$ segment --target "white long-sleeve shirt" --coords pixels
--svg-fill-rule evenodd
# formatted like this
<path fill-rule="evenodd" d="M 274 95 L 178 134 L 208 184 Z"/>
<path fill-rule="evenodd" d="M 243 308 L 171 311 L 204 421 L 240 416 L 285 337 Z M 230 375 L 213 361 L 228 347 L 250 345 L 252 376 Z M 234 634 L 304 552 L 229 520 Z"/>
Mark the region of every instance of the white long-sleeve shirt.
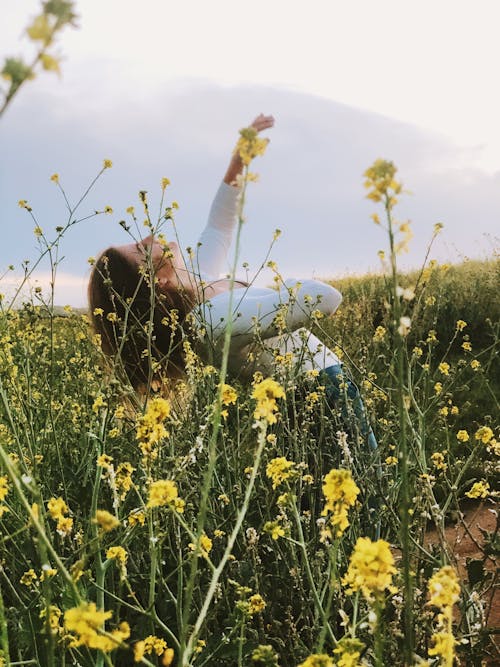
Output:
<path fill-rule="evenodd" d="M 326 316 L 333 314 L 341 303 L 342 297 L 336 288 L 319 281 L 289 279 L 279 290 L 250 286 L 234 287 L 230 314 L 230 291 L 225 291 L 197 305 L 192 311 L 208 352 L 212 352 L 215 358 L 220 354 L 228 321 L 232 321 L 229 367 L 232 373 L 248 376 L 257 369 L 267 374 L 271 372 L 275 353 L 282 354 L 292 353 L 295 361 L 304 369 L 321 368 L 341 363 L 338 357 L 305 328 L 311 320 L 312 312 L 317 311 Z M 197 278 L 207 284 L 217 280 L 227 266 L 227 257 L 237 219 L 239 189 L 223 182 L 217 192 L 210 211 L 207 224 L 200 237 L 196 258 Z M 278 314 L 282 314 L 286 328 L 286 334 L 276 320 Z"/>

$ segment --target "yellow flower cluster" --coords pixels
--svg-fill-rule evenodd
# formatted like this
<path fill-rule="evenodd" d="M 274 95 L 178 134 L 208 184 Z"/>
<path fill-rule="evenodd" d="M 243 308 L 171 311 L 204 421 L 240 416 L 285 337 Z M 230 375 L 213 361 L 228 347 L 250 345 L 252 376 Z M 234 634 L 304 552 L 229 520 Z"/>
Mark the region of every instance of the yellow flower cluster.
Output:
<path fill-rule="evenodd" d="M 73 646 L 85 646 L 91 648 L 98 649 L 104 652 L 109 652 L 115 649 L 125 640 L 130 636 L 130 629 L 127 623 L 121 623 L 119 628 L 103 634 L 103 628 L 106 620 L 110 619 L 112 615 L 111 611 L 98 610 L 94 602 L 88 603 L 84 602 L 77 607 L 72 608 L 66 611 L 64 615 L 64 621 L 66 630 L 77 635 Z"/>
<path fill-rule="evenodd" d="M 429 604 L 440 608 L 441 613 L 438 616 L 438 631 L 432 636 L 433 646 L 429 649 L 428 654 L 430 657 L 437 656 L 441 657 L 441 664 L 447 667 L 452 667 L 455 653 L 454 648 L 456 643 L 452 632 L 452 607 L 459 600 L 460 588 L 456 571 L 450 566 L 444 566 L 429 579 Z"/>
<path fill-rule="evenodd" d="M 5 475 L 0 476 L 0 503 L 3 503 L 7 495 L 9 490 L 9 486 L 8 477 Z M 0 518 L 6 510 L 7 512 L 7 507 L 4 505 L 0 505 Z"/>
<path fill-rule="evenodd" d="M 322 517 L 332 512 L 329 522 L 334 528 L 335 532 L 334 536 L 339 537 L 349 525 L 348 517 L 348 511 L 355 503 L 360 490 L 354 481 L 349 470 L 332 469 L 325 477 L 322 489 L 325 497 L 326 503 L 322 513 Z"/>
<path fill-rule="evenodd" d="M 73 519 L 65 515 L 69 512 L 69 509 L 63 498 L 59 497 L 57 498 L 51 498 L 47 504 L 47 509 L 51 518 L 57 521 L 56 531 L 63 537 L 65 537 L 70 534 L 73 528 Z"/>
<path fill-rule="evenodd" d="M 283 537 L 285 535 L 285 531 L 281 524 L 277 521 L 269 521 L 264 524 L 263 528 L 263 532 L 267 534 L 271 535 L 272 539 L 276 541 L 279 537 Z"/>
<path fill-rule="evenodd" d="M 138 642 L 134 646 L 134 662 L 140 662 L 145 655 L 150 655 L 154 653 L 157 656 L 162 656 L 162 664 L 164 667 L 168 667 L 173 663 L 174 653 L 173 649 L 167 647 L 167 643 L 162 639 L 154 635 L 150 635 L 144 639 Z"/>
<path fill-rule="evenodd" d="M 136 432 L 136 439 L 139 441 L 141 450 L 144 456 L 150 456 L 153 454 L 155 445 L 163 438 L 167 437 L 168 433 L 164 425 L 164 421 L 170 416 L 170 404 L 167 400 L 160 397 L 155 397 L 150 401 L 144 414 L 137 419 Z"/>
<path fill-rule="evenodd" d="M 235 154 L 239 155 L 244 165 L 248 166 L 254 158 L 260 155 L 263 155 L 268 144 L 268 140 L 259 137 L 256 129 L 252 127 L 248 127 L 240 130 L 240 137 L 235 148 Z"/>
<path fill-rule="evenodd" d="M 277 419 L 275 414 L 278 409 L 276 399 L 285 397 L 285 391 L 280 384 L 268 377 L 254 385 L 252 396 L 257 403 L 254 413 L 254 417 L 258 420 L 263 420 L 270 424 L 276 423 Z"/>
<path fill-rule="evenodd" d="M 360 660 L 361 654 L 364 648 L 364 644 L 356 638 L 347 637 L 343 637 L 338 643 L 336 648 L 332 652 L 337 655 L 337 667 L 357 667 L 361 664 Z"/>
<path fill-rule="evenodd" d="M 178 497 L 178 490 L 174 481 L 170 480 L 158 480 L 153 482 L 152 482 L 149 488 L 149 493 L 147 506 L 148 508 L 157 507 L 168 505 L 180 513 L 183 513 L 185 502 Z"/>
<path fill-rule="evenodd" d="M 273 489 L 276 489 L 279 485 L 288 480 L 293 478 L 297 474 L 296 465 L 293 461 L 289 461 L 284 457 L 279 457 L 271 460 L 266 468 L 266 476 L 273 481 L 272 482 Z"/>
<path fill-rule="evenodd" d="M 112 514 L 106 510 L 100 510 L 98 509 L 93 520 L 93 523 L 98 525 L 104 532 L 109 532 L 114 529 L 118 527 L 120 524 L 119 520 Z"/>
<path fill-rule="evenodd" d="M 221 395 L 222 404 L 226 406 L 236 403 L 238 396 L 237 392 L 231 385 L 227 384 L 223 384 L 222 389 L 222 397 Z"/>
<path fill-rule="evenodd" d="M 199 539 L 199 550 L 202 556 L 206 557 L 211 550 L 213 545 L 212 540 L 204 533 L 202 533 Z M 189 543 L 189 547 L 192 552 L 197 551 L 195 543 Z"/>
<path fill-rule="evenodd" d="M 448 466 L 446 462 L 445 461 L 444 453 L 440 452 L 435 452 L 431 455 L 431 459 L 435 467 L 439 470 L 446 471 Z"/>
<path fill-rule="evenodd" d="M 385 590 L 395 592 L 392 582 L 392 576 L 396 571 L 389 543 L 381 539 L 373 542 L 368 538 L 360 537 L 357 541 L 351 556 L 347 572 L 342 580 L 342 584 L 348 587 L 346 593 L 351 594 L 360 590 L 369 602 L 376 598 L 380 600 Z"/>
<path fill-rule="evenodd" d="M 365 180 L 364 187 L 369 190 L 367 197 L 376 202 L 382 201 L 391 207 L 397 202 L 395 195 L 401 193 L 402 185 L 394 179 L 397 169 L 393 162 L 387 161 L 382 159 L 378 159 L 364 172 Z"/>
<path fill-rule="evenodd" d="M 475 499 L 479 498 L 484 499 L 488 497 L 490 487 L 488 482 L 482 481 L 478 481 L 480 482 L 475 482 L 469 491 L 464 494 L 470 498 Z"/>
<path fill-rule="evenodd" d="M 128 558 L 128 554 L 122 546 L 113 546 L 108 549 L 106 553 L 106 558 L 112 560 L 116 560 L 120 568 L 121 578 L 125 578 L 127 574 L 126 563 Z"/>
<path fill-rule="evenodd" d="M 474 436 L 476 440 L 480 441 L 484 444 L 488 444 L 492 439 L 494 434 L 491 428 L 486 426 L 481 426 L 476 432 Z"/>

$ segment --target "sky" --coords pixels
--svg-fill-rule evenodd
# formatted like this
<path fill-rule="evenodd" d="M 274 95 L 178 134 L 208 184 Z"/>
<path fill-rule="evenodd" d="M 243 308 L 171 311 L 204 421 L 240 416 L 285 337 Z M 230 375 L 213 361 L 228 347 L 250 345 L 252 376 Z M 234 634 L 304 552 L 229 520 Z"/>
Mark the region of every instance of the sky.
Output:
<path fill-rule="evenodd" d="M 51 239 L 67 218 L 64 200 L 49 176 L 57 171 L 69 200 L 76 203 L 107 157 L 115 164 L 101 176 L 78 210 L 82 218 L 111 205 L 115 214 L 95 216 L 70 228 L 60 245 L 56 302 L 83 306 L 89 268 L 86 260 L 108 246 L 129 240 L 118 224 L 128 206 L 137 204 L 137 191 L 147 189 L 153 209 L 160 203 L 160 179 L 166 175 L 173 182 L 166 194 L 180 204 L 175 226 L 183 247 L 194 244 L 203 227 L 212 198 L 223 174 L 239 129 L 261 111 L 276 115 L 266 155 L 254 163 L 261 180 L 250 188 L 240 258 L 255 273 L 264 259 L 276 227 L 284 232 L 271 252 L 283 275 L 295 277 L 334 277 L 379 269 L 377 251 L 387 246 L 383 231 L 369 220 L 375 206 L 364 197 L 362 172 L 379 156 L 395 161 L 406 190 L 396 214 L 400 220 L 411 219 L 414 237 L 408 254 L 400 257 L 403 268 L 420 266 L 436 221 L 445 225 L 430 254 L 442 262 L 489 256 L 498 249 L 500 198 L 500 98 L 496 86 L 500 47 L 497 35 L 500 7 L 495 0 L 414 1 L 392 0 L 340 2 L 336 0 L 255 0 L 250 4 L 235 0 L 142 0 L 77 0 L 78 28 L 63 33 L 56 49 L 63 57 L 61 78 L 44 72 L 22 89 L 0 122 L 2 157 L 0 176 L 0 277 L 11 263 L 16 267 L 2 281 L 0 292 L 12 292 L 25 258 L 33 265 L 39 255 L 31 218 L 16 203 L 28 199 L 39 224 Z M 39 8 L 39 0 L 25 0 L 3 6 L 0 57 L 24 54 L 29 59 L 32 47 L 22 32 Z M 45 287 L 50 267 L 44 259 L 33 276 Z"/>

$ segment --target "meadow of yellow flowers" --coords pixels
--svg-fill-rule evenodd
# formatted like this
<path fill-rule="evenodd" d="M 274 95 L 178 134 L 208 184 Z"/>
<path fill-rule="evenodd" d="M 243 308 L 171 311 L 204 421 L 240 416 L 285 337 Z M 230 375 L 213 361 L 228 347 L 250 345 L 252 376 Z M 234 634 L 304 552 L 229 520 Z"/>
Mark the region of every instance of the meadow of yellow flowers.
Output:
<path fill-rule="evenodd" d="M 3 298 L 0 313 L 0 590 L 0 665 L 135 665 L 306 667 L 409 665 L 495 664 L 499 654 L 489 627 L 488 597 L 495 582 L 491 567 L 498 550 L 497 531 L 482 535 L 481 556 L 461 570 L 444 534 L 448 520 L 459 521 L 466 503 L 482 503 L 493 511 L 495 474 L 498 469 L 498 280 L 500 263 L 495 259 L 450 267 L 429 263 L 418 272 L 401 276 L 396 263 L 411 237 L 411 226 L 394 219 L 401 188 L 393 163 L 379 160 L 365 173 L 368 195 L 383 213 L 375 212 L 372 221 L 385 230 L 389 248 L 382 255 L 383 275 L 343 280 L 344 303 L 332 321 L 314 317 L 311 326 L 341 356 L 360 387 L 380 445 L 369 451 L 359 436 L 359 426 L 348 400 L 328 404 L 321 373 L 299 374 L 288 357 L 277 357 L 272 378 L 256 374 L 249 386 L 233 380 L 222 367 L 208 366 L 189 348 L 186 378 L 169 387 L 136 394 L 103 357 L 87 316 L 69 309 L 56 315 L 50 298 L 38 292 L 21 307 Z M 265 150 L 247 130 L 238 147 L 247 158 L 243 187 L 253 178 L 248 169 L 251 159 Z M 33 216 L 42 254 L 51 246 L 27 201 L 19 203 Z M 171 221 L 176 205 L 163 206 L 168 179 L 162 179 L 162 216 Z M 75 221 L 71 217 L 57 231 L 56 244 Z M 431 526 L 439 540 L 431 547 L 424 539 Z M 151 223 L 146 205 L 146 222 L 156 234 L 163 223 Z"/>

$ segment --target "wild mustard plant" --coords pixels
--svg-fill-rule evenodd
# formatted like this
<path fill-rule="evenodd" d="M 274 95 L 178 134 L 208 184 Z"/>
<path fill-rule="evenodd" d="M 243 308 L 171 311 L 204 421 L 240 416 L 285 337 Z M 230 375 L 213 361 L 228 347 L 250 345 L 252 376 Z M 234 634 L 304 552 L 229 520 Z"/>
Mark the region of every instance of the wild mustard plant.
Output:
<path fill-rule="evenodd" d="M 468 311 L 480 301 L 476 296 L 455 304 L 442 291 L 463 295 L 459 285 L 481 284 L 482 291 L 494 288 L 492 264 L 466 266 L 467 280 L 455 269 L 432 265 L 412 274 L 360 279 L 346 284 L 344 304 L 331 322 L 317 316 L 312 324 L 327 345 L 337 346 L 355 376 L 376 429 L 380 453 L 368 452 L 359 438 L 355 415 L 344 415 L 341 405 L 327 404 L 322 376 L 314 371 L 299 375 L 288 355 L 276 355 L 273 375 L 245 384 L 229 376 L 225 365 L 206 365 L 191 345 L 187 379 L 169 387 L 152 379 L 145 395 L 133 394 L 117 366 L 105 366 L 87 318 L 74 310 L 57 316 L 45 296 L 16 310 L 4 298 L 0 312 L 0 497 L 1 547 L 0 646 L 5 662 L 96 665 L 253 665 L 284 666 L 405 664 L 405 606 L 410 598 L 405 577 L 413 581 L 414 650 L 408 663 L 449 664 L 455 654 L 466 661 L 487 652 L 486 616 L 481 594 L 492 583 L 487 572 L 490 555 L 485 554 L 484 576 L 458 587 L 453 554 L 446 541 L 444 519 L 467 503 L 491 503 L 497 442 L 493 396 L 499 330 Z M 163 205 L 169 179 L 161 179 L 160 221 L 155 221 L 147 193 L 140 194 L 141 221 L 132 206 L 127 213 L 126 232 L 138 236 L 143 213 L 147 229 L 168 236 L 176 205 Z M 380 199 L 401 195 L 393 168 L 378 166 L 369 176 Z M 399 549 L 404 542 L 399 509 L 406 492 L 410 574 Z M 409 242 L 409 226 L 394 222 L 394 256 Z M 423 538 L 429 522 L 435 523 L 443 543 L 431 546 Z M 403 358 L 403 384 L 394 350 L 396 341 Z M 154 272 L 146 257 L 145 279 L 154 286 Z M 40 251 L 47 258 L 42 221 L 35 223 L 42 230 Z M 407 492 L 402 471 L 404 450 L 407 458 Z M 401 414 L 406 432 L 406 451 L 401 441 Z M 276 325 L 287 334 L 283 312 Z M 263 150 L 245 144 L 244 155 Z M 164 326 L 177 327 L 174 316 Z M 450 612 L 459 601 L 460 615 Z"/>

